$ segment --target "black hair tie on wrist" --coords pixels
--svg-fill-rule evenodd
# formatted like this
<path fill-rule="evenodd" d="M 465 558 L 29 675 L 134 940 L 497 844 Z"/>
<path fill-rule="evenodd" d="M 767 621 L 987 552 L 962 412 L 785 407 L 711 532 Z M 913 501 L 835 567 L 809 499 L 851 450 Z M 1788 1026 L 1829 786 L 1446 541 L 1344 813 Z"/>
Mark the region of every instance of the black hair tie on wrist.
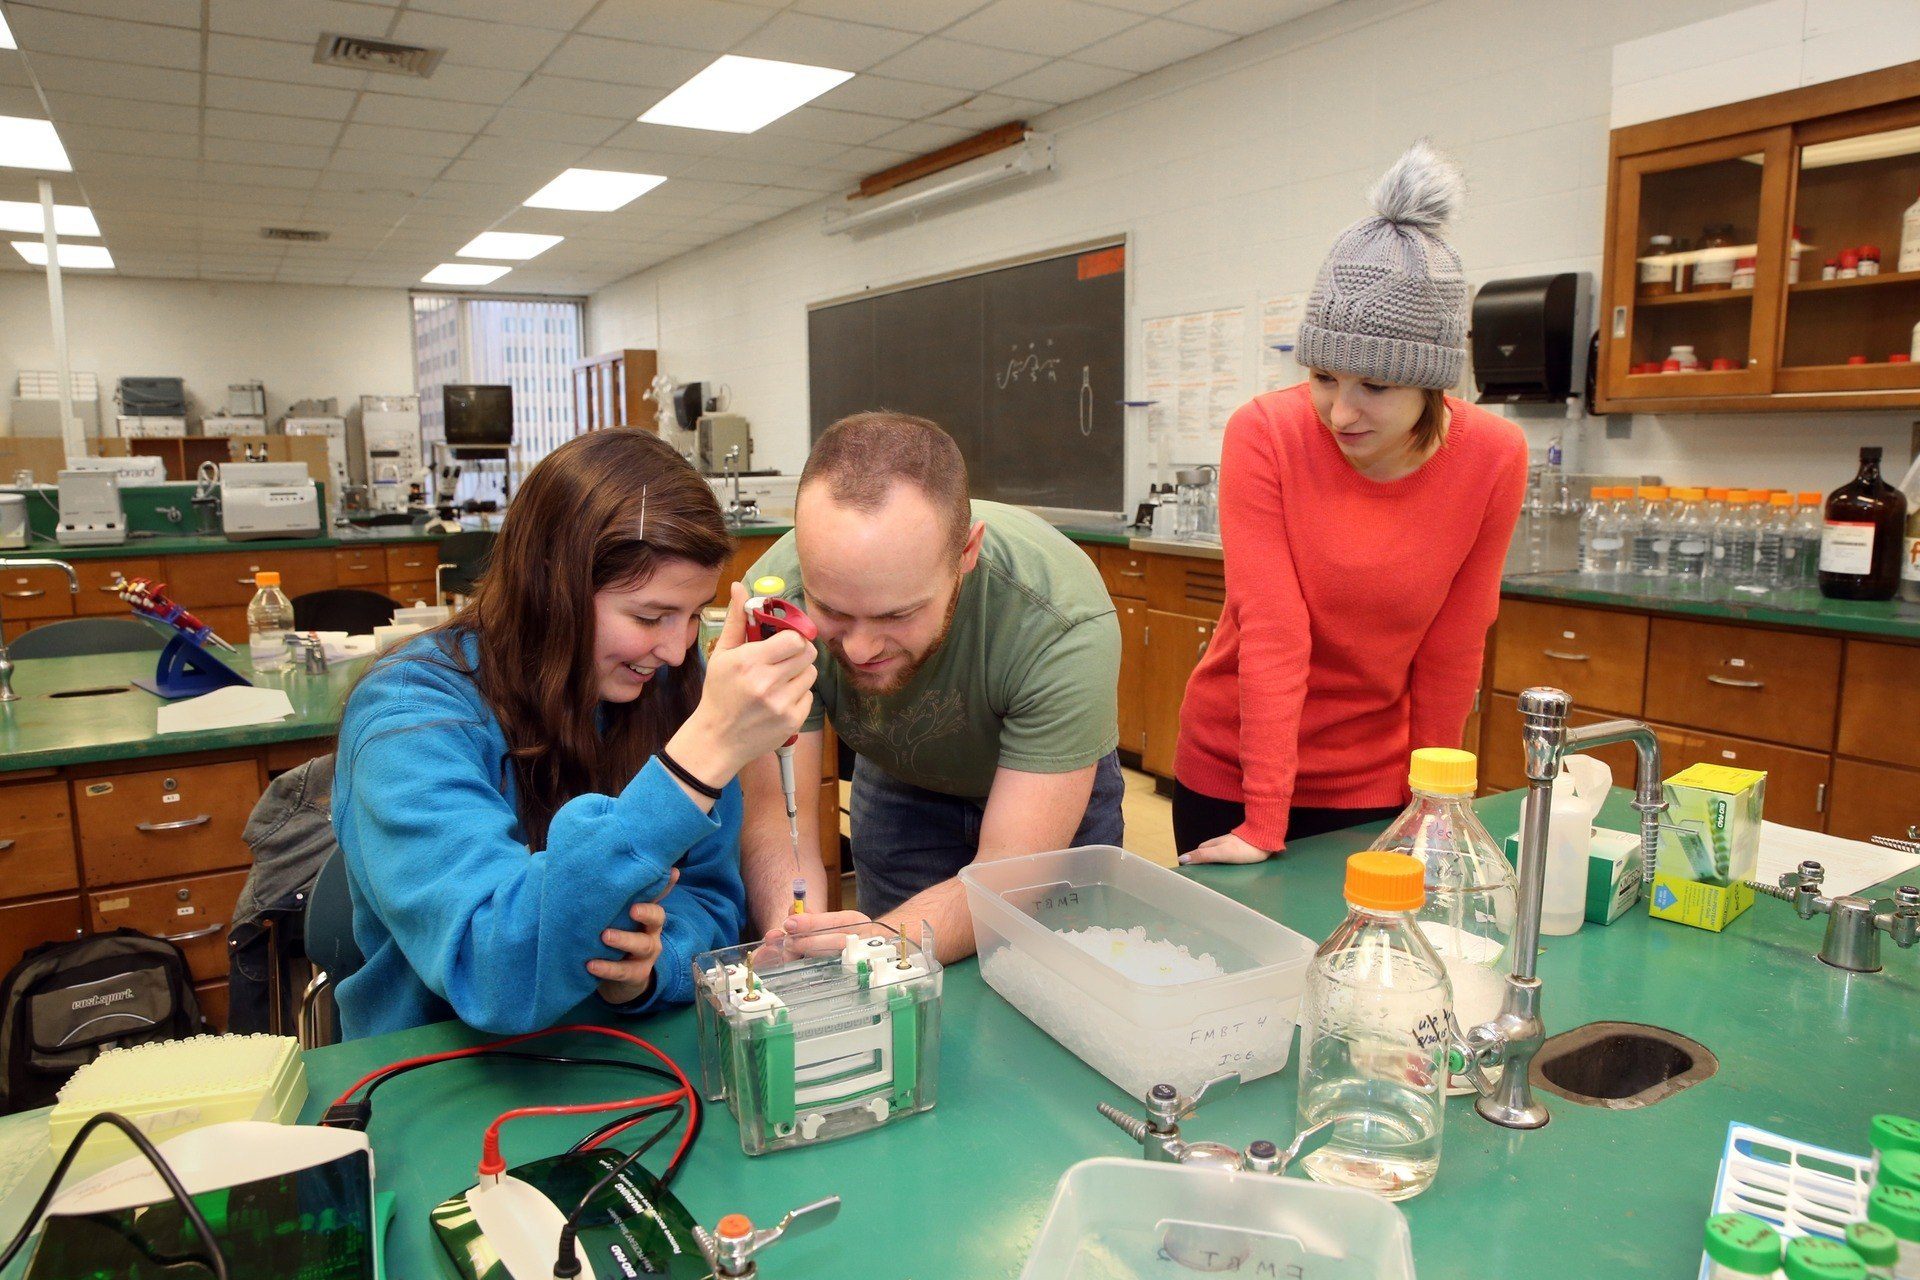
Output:
<path fill-rule="evenodd" d="M 695 776 L 687 769 L 673 758 L 663 747 L 656 752 L 657 757 L 666 769 L 680 781 L 699 794 L 711 800 L 717 801 L 721 798 L 722 790 L 708 784 Z"/>

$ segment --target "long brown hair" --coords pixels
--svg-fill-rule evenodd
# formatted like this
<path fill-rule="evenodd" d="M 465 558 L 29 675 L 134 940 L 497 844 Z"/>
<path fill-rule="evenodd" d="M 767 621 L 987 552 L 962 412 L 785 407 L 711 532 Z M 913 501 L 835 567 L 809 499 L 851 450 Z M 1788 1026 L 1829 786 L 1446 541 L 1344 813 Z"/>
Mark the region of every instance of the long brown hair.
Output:
<path fill-rule="evenodd" d="M 521 822 L 532 849 L 544 848 L 550 819 L 564 802 L 590 791 L 616 795 L 688 717 L 699 699 L 702 668 L 694 652 L 677 668 L 662 668 L 639 698 L 625 704 L 601 704 L 594 660 L 595 594 L 603 589 L 635 587 L 671 558 L 719 569 L 732 546 L 718 503 L 707 483 L 681 456 L 652 433 L 632 428 L 598 430 L 569 441 L 540 461 L 515 496 L 470 604 L 446 626 L 456 638 L 478 638 L 477 686 L 503 727 L 518 793 Z"/>

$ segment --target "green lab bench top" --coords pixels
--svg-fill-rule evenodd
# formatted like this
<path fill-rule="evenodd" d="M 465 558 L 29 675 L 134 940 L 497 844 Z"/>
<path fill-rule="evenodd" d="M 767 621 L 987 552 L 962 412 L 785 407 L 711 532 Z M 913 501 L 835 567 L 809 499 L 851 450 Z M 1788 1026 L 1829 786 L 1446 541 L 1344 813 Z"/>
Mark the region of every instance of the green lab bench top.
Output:
<path fill-rule="evenodd" d="M 50 541 L 36 541 L 31 547 L 0 551 L 0 563 L 9 558 L 30 557 L 69 560 L 102 559 L 223 552 L 245 553 L 262 550 L 327 549 L 376 544 L 440 541 L 451 535 L 440 533 L 426 534 L 409 525 L 344 529 L 326 537 L 282 538 L 236 541 L 222 535 L 162 534 L 134 533 L 125 543 L 111 546 L 64 547 Z"/>
<path fill-rule="evenodd" d="M 1508 575 L 1501 584 L 1505 596 L 1583 604 L 1596 604 L 1724 621 L 1767 624 L 1838 633 L 1920 640 L 1920 605 L 1903 601 L 1852 601 L 1828 599 L 1811 590 L 1777 597 L 1691 599 L 1656 586 L 1628 591 L 1599 590 L 1572 574 Z"/>
<path fill-rule="evenodd" d="M 330 736 L 337 730 L 344 697 L 369 660 L 361 659 L 335 664 L 326 675 L 287 672 L 252 675 L 256 684 L 284 687 L 294 708 L 294 716 L 272 723 L 228 729 L 158 735 L 155 713 L 165 700 L 130 683 L 135 678 L 152 678 L 160 651 L 152 651 L 66 658 L 24 659 L 17 661 L 13 684 L 20 701 L 0 704 L 0 777 L 8 772 L 114 760 L 129 760 L 252 746 Z M 235 669 L 247 674 L 245 653 L 224 657 Z"/>
<path fill-rule="evenodd" d="M 1613 924 L 1546 941 L 1540 963 L 1544 1017 L 1551 1033 L 1599 1019 L 1656 1023 L 1695 1038 L 1720 1057 L 1717 1075 L 1645 1110 L 1612 1113 L 1544 1095 L 1553 1119 L 1539 1132 L 1512 1133 L 1477 1118 L 1468 1098 L 1450 1100 L 1437 1184 L 1404 1205 L 1423 1277 L 1691 1277 L 1728 1122 L 1740 1120 L 1838 1149 L 1864 1152 L 1870 1114 L 1915 1109 L 1913 1053 L 1920 1010 L 1920 952 L 1888 948 L 1882 974 L 1848 975 L 1815 960 L 1822 924 L 1797 919 L 1784 903 L 1764 898 L 1720 935 L 1648 919 L 1642 908 Z M 744 1156 L 725 1106 L 715 1108 L 675 1190 L 699 1221 L 740 1210 L 765 1226 L 793 1207 L 836 1193 L 845 1202 L 837 1223 L 771 1250 L 762 1269 L 771 1278 L 868 1275 L 928 1280 L 1017 1276 L 1062 1173 L 1081 1158 L 1139 1153 L 1094 1104 L 1134 1104 L 991 992 L 971 959 L 946 969 L 938 1105 L 932 1112 L 845 1141 L 757 1158 Z M 514 1106 L 610 1100 L 652 1091 L 640 1076 L 528 1064 L 467 1062 L 425 1069 L 381 1089 L 371 1131 L 381 1189 L 397 1193 L 398 1208 L 387 1242 L 389 1274 L 419 1280 L 449 1275 L 427 1221 L 430 1207 L 472 1185 L 482 1132 L 495 1115 Z M 1344 913 L 1340 893 L 1345 855 L 1365 848 L 1377 825 L 1301 841 L 1279 861 L 1258 867 L 1206 867 L 1182 871 L 1316 939 L 1327 935 Z M 487 1039 L 450 1022 L 309 1052 L 307 1122 L 363 1072 L 390 1061 Z M 1189 1139 L 1289 1141 L 1294 1127 L 1296 1068 L 1295 1064 L 1199 1111 L 1184 1127 Z M 599 1123 L 595 1117 L 518 1120 L 503 1130 L 510 1165 L 558 1152 Z M 623 1024 L 697 1072 L 694 1013 L 681 1010 Z M 1517 827 L 1517 792 L 1480 802 L 1491 833 L 1502 838 Z M 1626 793 L 1617 791 L 1602 820 L 1624 831 L 1635 824 Z"/>

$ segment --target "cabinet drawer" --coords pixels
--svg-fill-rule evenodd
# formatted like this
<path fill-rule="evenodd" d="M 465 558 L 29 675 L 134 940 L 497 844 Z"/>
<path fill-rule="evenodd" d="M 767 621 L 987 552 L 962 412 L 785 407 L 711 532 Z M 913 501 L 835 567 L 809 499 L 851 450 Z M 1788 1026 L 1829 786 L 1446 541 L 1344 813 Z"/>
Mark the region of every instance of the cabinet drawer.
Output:
<path fill-rule="evenodd" d="M 229 969 L 226 940 L 235 904 L 248 875 L 245 870 L 171 880 L 129 889 L 89 893 L 89 921 L 96 932 L 127 927 L 177 943 L 185 955 L 195 981 L 225 978 Z"/>
<path fill-rule="evenodd" d="M 411 582 L 420 580 L 433 581 L 439 561 L 439 543 L 422 543 L 389 544 L 385 549 L 386 579 L 390 582 Z"/>
<path fill-rule="evenodd" d="M 429 580 L 394 582 L 385 586 L 382 593 L 403 607 L 411 607 L 417 603 L 423 603 L 431 605 L 439 603 L 436 597 L 434 582 Z"/>
<path fill-rule="evenodd" d="M 376 546 L 337 550 L 332 553 L 335 567 L 335 584 L 340 587 L 357 586 L 383 586 L 386 580 L 386 568 L 384 548 Z"/>
<path fill-rule="evenodd" d="M 1705 763 L 1766 771 L 1768 775 L 1765 802 L 1765 816 L 1768 820 L 1810 830 L 1826 830 L 1832 758 L 1825 754 L 1734 737 L 1706 734 L 1687 728 L 1657 726 L 1663 752 L 1662 767 L 1666 777 L 1694 764 Z M 1630 785 L 1630 777 L 1621 784 Z"/>
<path fill-rule="evenodd" d="M 1644 615 L 1621 613 L 1506 598 L 1502 602 L 1495 629 L 1494 686 L 1512 694 L 1536 686 L 1552 686 L 1566 691 L 1577 707 L 1628 715 L 1639 715 L 1647 667 L 1648 618 Z"/>
<path fill-rule="evenodd" d="M 1147 585 L 1146 598 L 1151 609 L 1217 620 L 1223 608 L 1225 593 L 1223 561 L 1182 555 L 1151 555 L 1146 558 Z"/>
<path fill-rule="evenodd" d="M 0 561 L 0 596 L 6 618 L 10 620 L 69 617 L 74 614 L 74 598 L 69 581 L 63 571 L 49 568 L 14 568 Z"/>
<path fill-rule="evenodd" d="M 1920 768 L 1920 735 L 1913 727 L 1920 724 L 1920 647 L 1904 646 L 1848 640 L 1841 698 L 1837 749 L 1840 753 Z"/>
<path fill-rule="evenodd" d="M 222 606 L 192 610 L 196 616 L 209 626 L 216 635 L 234 645 L 242 652 L 234 656 L 236 660 L 245 661 L 248 632 L 245 606 Z"/>
<path fill-rule="evenodd" d="M 217 553 L 171 556 L 166 560 L 170 596 L 204 618 L 204 610 L 218 606 L 246 606 L 255 592 L 254 574 L 263 571 L 280 572 L 283 590 L 290 597 L 334 587 L 334 552 L 325 549 L 281 550 L 265 548 L 247 553 Z"/>
<path fill-rule="evenodd" d="M 1908 839 L 1910 829 L 1920 824 L 1920 772 L 1842 758 L 1834 760 L 1831 808 L 1827 830 L 1832 834 L 1861 841 L 1878 834 Z M 1919 878 L 1911 873 L 1901 879 L 1908 884 Z"/>
<path fill-rule="evenodd" d="M 106 885 L 245 866 L 251 855 L 240 837 L 247 817 L 261 793 L 256 761 L 241 760 L 76 780 L 74 786 L 82 859 L 89 883 Z"/>
<path fill-rule="evenodd" d="M 162 563 L 158 558 L 123 560 L 78 560 L 73 563 L 81 584 L 79 594 L 75 599 L 75 612 L 81 615 L 102 616 L 130 616 L 129 605 L 118 596 L 118 584 L 138 576 L 157 581 L 162 578 Z"/>
<path fill-rule="evenodd" d="M 1121 635 L 1118 699 L 1119 750 L 1137 755 L 1143 753 L 1146 736 L 1146 714 L 1147 612 L 1144 602 L 1123 597 L 1115 601 Z"/>
<path fill-rule="evenodd" d="M 61 780 L 0 787 L 0 897 L 10 898 L 40 895 L 75 889 L 78 884 L 67 783 Z"/>
<path fill-rule="evenodd" d="M 1834 638 L 1660 618 L 1654 619 L 1649 648 L 1646 714 L 1652 720 L 1823 750 L 1831 749 L 1838 701 L 1841 641 Z"/>
<path fill-rule="evenodd" d="M 1099 546 L 1097 561 L 1104 582 L 1111 596 L 1138 599 L 1145 599 L 1147 592 L 1148 555 L 1125 548 L 1112 546 Z"/>
<path fill-rule="evenodd" d="M 44 943 L 56 941 L 71 941 L 82 934 L 82 914 L 79 896 L 60 897 L 4 904 L 0 904 L 0 975 L 10 970 L 26 952 Z"/>

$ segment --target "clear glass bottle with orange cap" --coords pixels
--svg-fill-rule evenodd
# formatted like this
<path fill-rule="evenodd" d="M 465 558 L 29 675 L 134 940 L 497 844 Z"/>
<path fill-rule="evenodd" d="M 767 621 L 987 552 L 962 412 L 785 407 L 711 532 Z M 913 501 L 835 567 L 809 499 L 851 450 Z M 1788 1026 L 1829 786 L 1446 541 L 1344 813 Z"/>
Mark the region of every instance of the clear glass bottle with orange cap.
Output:
<path fill-rule="evenodd" d="M 1493 1019 L 1502 1007 L 1511 963 L 1509 948 L 1516 915 L 1516 880 L 1513 868 L 1472 808 L 1477 785 L 1477 759 L 1470 751 L 1431 747 L 1413 751 L 1408 776 L 1413 799 L 1375 844 L 1377 848 L 1414 857 L 1425 867 L 1425 900 L 1415 923 L 1446 966 L 1455 1014 L 1465 1029 Z M 1450 1083 L 1449 1094 L 1472 1093 L 1474 1088 L 1462 1077 Z"/>
<path fill-rule="evenodd" d="M 256 592 L 247 606 L 250 660 L 254 671 L 265 672 L 283 669 L 289 659 L 284 639 L 294 626 L 294 614 L 290 601 L 281 589 L 279 572 L 262 571 L 255 574 Z"/>
<path fill-rule="evenodd" d="M 1370 850 L 1348 858 L 1345 888 L 1350 913 L 1316 952 L 1308 971 L 1302 1005 L 1297 1132 L 1331 1120 L 1332 1138 L 1302 1162 L 1308 1175 L 1319 1181 L 1357 1187 L 1396 1201 L 1417 1195 L 1431 1184 L 1440 1163 L 1452 994 L 1445 965 L 1416 923 L 1425 899 L 1426 868 L 1406 854 Z"/>

